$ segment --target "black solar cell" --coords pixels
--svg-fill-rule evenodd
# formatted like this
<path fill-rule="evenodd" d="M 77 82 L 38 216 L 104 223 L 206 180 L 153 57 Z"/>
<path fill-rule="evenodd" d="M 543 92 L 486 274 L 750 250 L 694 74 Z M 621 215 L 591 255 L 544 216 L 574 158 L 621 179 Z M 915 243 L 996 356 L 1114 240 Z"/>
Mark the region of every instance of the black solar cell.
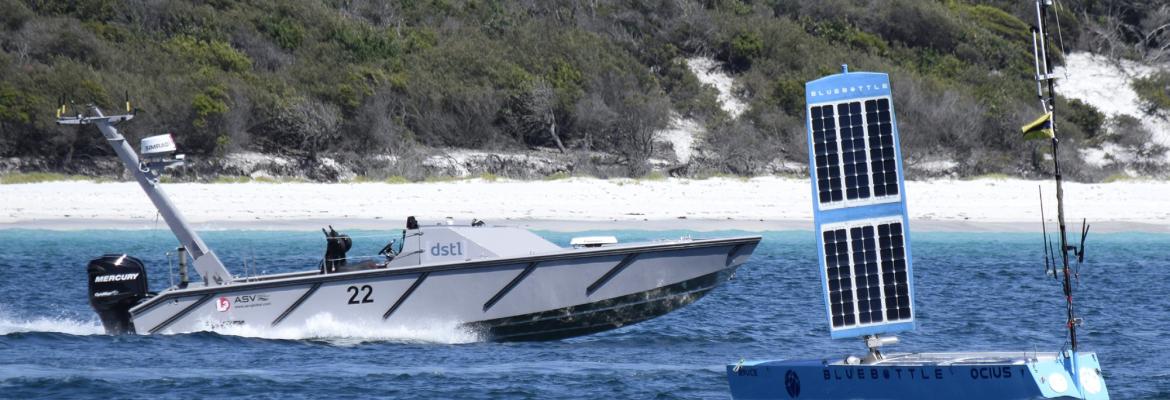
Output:
<path fill-rule="evenodd" d="M 848 247 L 848 237 L 845 229 L 828 230 L 823 233 L 826 273 L 829 290 L 829 300 L 832 317 L 832 323 L 834 327 L 841 327 L 855 324 L 853 289 L 850 267 Z"/>
<path fill-rule="evenodd" d="M 867 128 L 870 135 L 869 148 L 870 161 L 873 174 L 874 195 L 879 197 L 897 195 L 899 191 L 891 117 L 888 98 L 865 101 Z"/>
<path fill-rule="evenodd" d="M 852 200 L 870 198 L 869 172 L 867 166 L 865 138 L 860 101 L 851 103 L 841 103 L 837 106 L 841 148 L 845 181 L 845 199 Z"/>
<path fill-rule="evenodd" d="M 882 263 L 883 289 L 885 296 L 886 319 L 891 320 L 909 319 L 912 314 L 910 310 L 908 274 L 906 268 L 906 254 L 904 245 L 902 223 L 878 224 L 879 239 L 882 245 Z"/>
<path fill-rule="evenodd" d="M 843 200 L 843 194 L 841 186 L 841 172 L 838 166 L 840 161 L 838 150 L 838 141 L 834 116 L 834 111 L 832 106 L 813 107 L 810 115 L 813 133 L 818 196 L 819 202 L 823 204 Z"/>

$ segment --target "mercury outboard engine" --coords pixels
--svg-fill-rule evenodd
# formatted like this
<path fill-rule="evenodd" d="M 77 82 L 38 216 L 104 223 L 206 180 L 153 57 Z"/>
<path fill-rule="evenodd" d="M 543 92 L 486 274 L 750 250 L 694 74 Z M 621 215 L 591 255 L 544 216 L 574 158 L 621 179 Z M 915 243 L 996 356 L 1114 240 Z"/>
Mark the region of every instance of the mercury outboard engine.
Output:
<path fill-rule="evenodd" d="M 91 305 L 99 316 L 105 329 L 108 334 L 134 334 L 135 330 L 128 310 L 151 295 L 148 290 L 148 282 L 145 267 L 141 260 L 124 254 L 106 254 L 89 262 L 87 268 L 88 276 L 89 298 Z"/>

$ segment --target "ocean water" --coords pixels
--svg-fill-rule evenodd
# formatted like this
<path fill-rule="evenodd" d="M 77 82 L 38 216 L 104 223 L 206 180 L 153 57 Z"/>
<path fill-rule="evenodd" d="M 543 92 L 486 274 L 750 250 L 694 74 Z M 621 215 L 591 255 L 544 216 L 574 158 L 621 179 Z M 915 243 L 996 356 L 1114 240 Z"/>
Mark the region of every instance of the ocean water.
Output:
<path fill-rule="evenodd" d="M 168 252 L 176 243 L 167 231 L 80 231 L 0 230 L 0 398 L 469 398 L 728 398 L 724 366 L 742 359 L 815 358 L 863 353 L 861 341 L 828 339 L 812 232 L 768 232 L 755 254 L 733 280 L 696 303 L 665 316 L 614 331 L 560 341 L 529 343 L 486 343 L 449 325 L 416 330 L 346 327 L 324 318 L 302 329 L 275 332 L 251 331 L 145 336 L 106 336 L 87 304 L 84 266 L 88 260 L 105 252 L 125 252 L 143 259 L 148 265 L 153 290 L 169 286 Z M 1058 282 L 1044 274 L 1038 234 L 918 233 L 913 236 L 919 329 L 903 334 L 895 351 L 1056 350 L 1064 346 L 1063 303 Z M 1075 301 L 1085 322 L 1080 335 L 1082 349 L 1097 351 L 1113 398 L 1170 398 L 1170 368 L 1162 359 L 1170 344 L 1170 235 L 1125 233 L 1090 235 L 1086 265 L 1080 268 Z M 320 232 L 212 231 L 203 235 L 235 274 L 278 272 L 314 268 L 325 247 Z M 392 232 L 354 231 L 355 247 L 349 255 L 374 254 Z M 623 241 L 684 236 L 711 237 L 742 232 L 699 233 L 623 231 L 616 235 Z M 571 234 L 541 233 L 560 244 L 567 244 Z"/>

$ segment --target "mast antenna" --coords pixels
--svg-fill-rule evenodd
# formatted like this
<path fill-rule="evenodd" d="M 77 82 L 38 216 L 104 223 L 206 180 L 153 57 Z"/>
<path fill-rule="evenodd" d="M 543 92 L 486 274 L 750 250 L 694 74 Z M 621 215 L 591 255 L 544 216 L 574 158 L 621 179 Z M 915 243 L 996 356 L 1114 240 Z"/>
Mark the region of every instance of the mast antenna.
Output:
<path fill-rule="evenodd" d="M 1057 272 L 1055 268 L 1055 262 L 1050 251 L 1051 243 L 1047 231 L 1047 226 L 1044 208 L 1044 203 L 1043 199 L 1042 186 L 1038 185 L 1038 190 L 1039 194 L 1043 241 L 1044 253 L 1045 273 L 1046 277 L 1051 269 L 1052 276 L 1056 276 Z"/>
<path fill-rule="evenodd" d="M 1042 109 L 1048 115 L 1047 127 L 1051 132 L 1051 142 L 1053 166 L 1053 173 L 1056 185 L 1057 213 L 1060 241 L 1059 245 L 1061 257 L 1059 265 L 1063 274 L 1062 285 L 1066 300 L 1067 326 L 1070 349 L 1075 354 L 1078 347 L 1076 329 L 1081 320 L 1076 317 L 1072 294 L 1072 274 L 1070 270 L 1070 251 L 1081 260 L 1083 251 L 1076 246 L 1070 246 L 1068 241 L 1064 205 L 1063 181 L 1059 161 L 1059 137 L 1057 133 L 1054 113 L 1056 100 L 1055 87 L 1055 76 L 1052 72 L 1053 63 L 1047 49 L 1049 38 L 1045 25 L 1049 10 L 1053 5 L 1053 0 L 1035 0 L 1037 16 L 1036 25 L 1032 30 L 1034 57 L 1036 72 L 1037 92 Z M 1082 230 L 1082 240 L 1087 234 L 1087 222 Z M 1079 248 L 1083 249 L 1083 242 Z"/>
<path fill-rule="evenodd" d="M 66 110 L 59 108 L 57 123 L 61 125 L 95 125 L 147 195 L 176 237 L 191 254 L 195 268 L 203 278 L 206 286 L 216 286 L 230 284 L 233 278 L 216 254 L 210 249 L 190 226 L 160 186 L 159 172 L 169 166 L 179 165 L 183 163 L 184 157 L 180 154 L 173 154 L 176 150 L 173 139 L 170 135 L 161 135 L 144 138 L 141 157 L 114 125 L 134 118 L 134 114 L 114 115 L 105 115 L 97 106 L 91 105 L 88 114 L 82 114 L 79 109 L 77 116 L 66 116 Z"/>

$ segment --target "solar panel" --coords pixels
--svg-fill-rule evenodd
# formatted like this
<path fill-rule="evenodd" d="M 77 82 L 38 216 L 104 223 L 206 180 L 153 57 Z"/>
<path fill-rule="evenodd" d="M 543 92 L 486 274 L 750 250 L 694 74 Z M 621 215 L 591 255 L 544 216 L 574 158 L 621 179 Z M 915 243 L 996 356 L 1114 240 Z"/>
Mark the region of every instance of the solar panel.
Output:
<path fill-rule="evenodd" d="M 821 230 L 825 261 L 823 271 L 830 313 L 831 329 L 836 330 L 869 326 L 890 322 L 913 320 L 903 226 L 901 216 L 892 216 L 888 218 L 823 225 Z"/>
<path fill-rule="evenodd" d="M 914 328 L 913 281 L 900 154 L 896 124 L 888 75 L 876 73 L 842 73 L 807 82 L 809 147 L 815 221 L 819 235 L 821 274 L 830 332 L 833 338 L 859 336 L 908 330 Z"/>
<path fill-rule="evenodd" d="M 818 206 L 823 209 L 839 208 L 865 204 L 900 201 L 899 180 L 895 150 L 890 100 L 887 96 L 863 101 L 843 101 L 810 106 L 809 111 L 813 148 Z"/>

